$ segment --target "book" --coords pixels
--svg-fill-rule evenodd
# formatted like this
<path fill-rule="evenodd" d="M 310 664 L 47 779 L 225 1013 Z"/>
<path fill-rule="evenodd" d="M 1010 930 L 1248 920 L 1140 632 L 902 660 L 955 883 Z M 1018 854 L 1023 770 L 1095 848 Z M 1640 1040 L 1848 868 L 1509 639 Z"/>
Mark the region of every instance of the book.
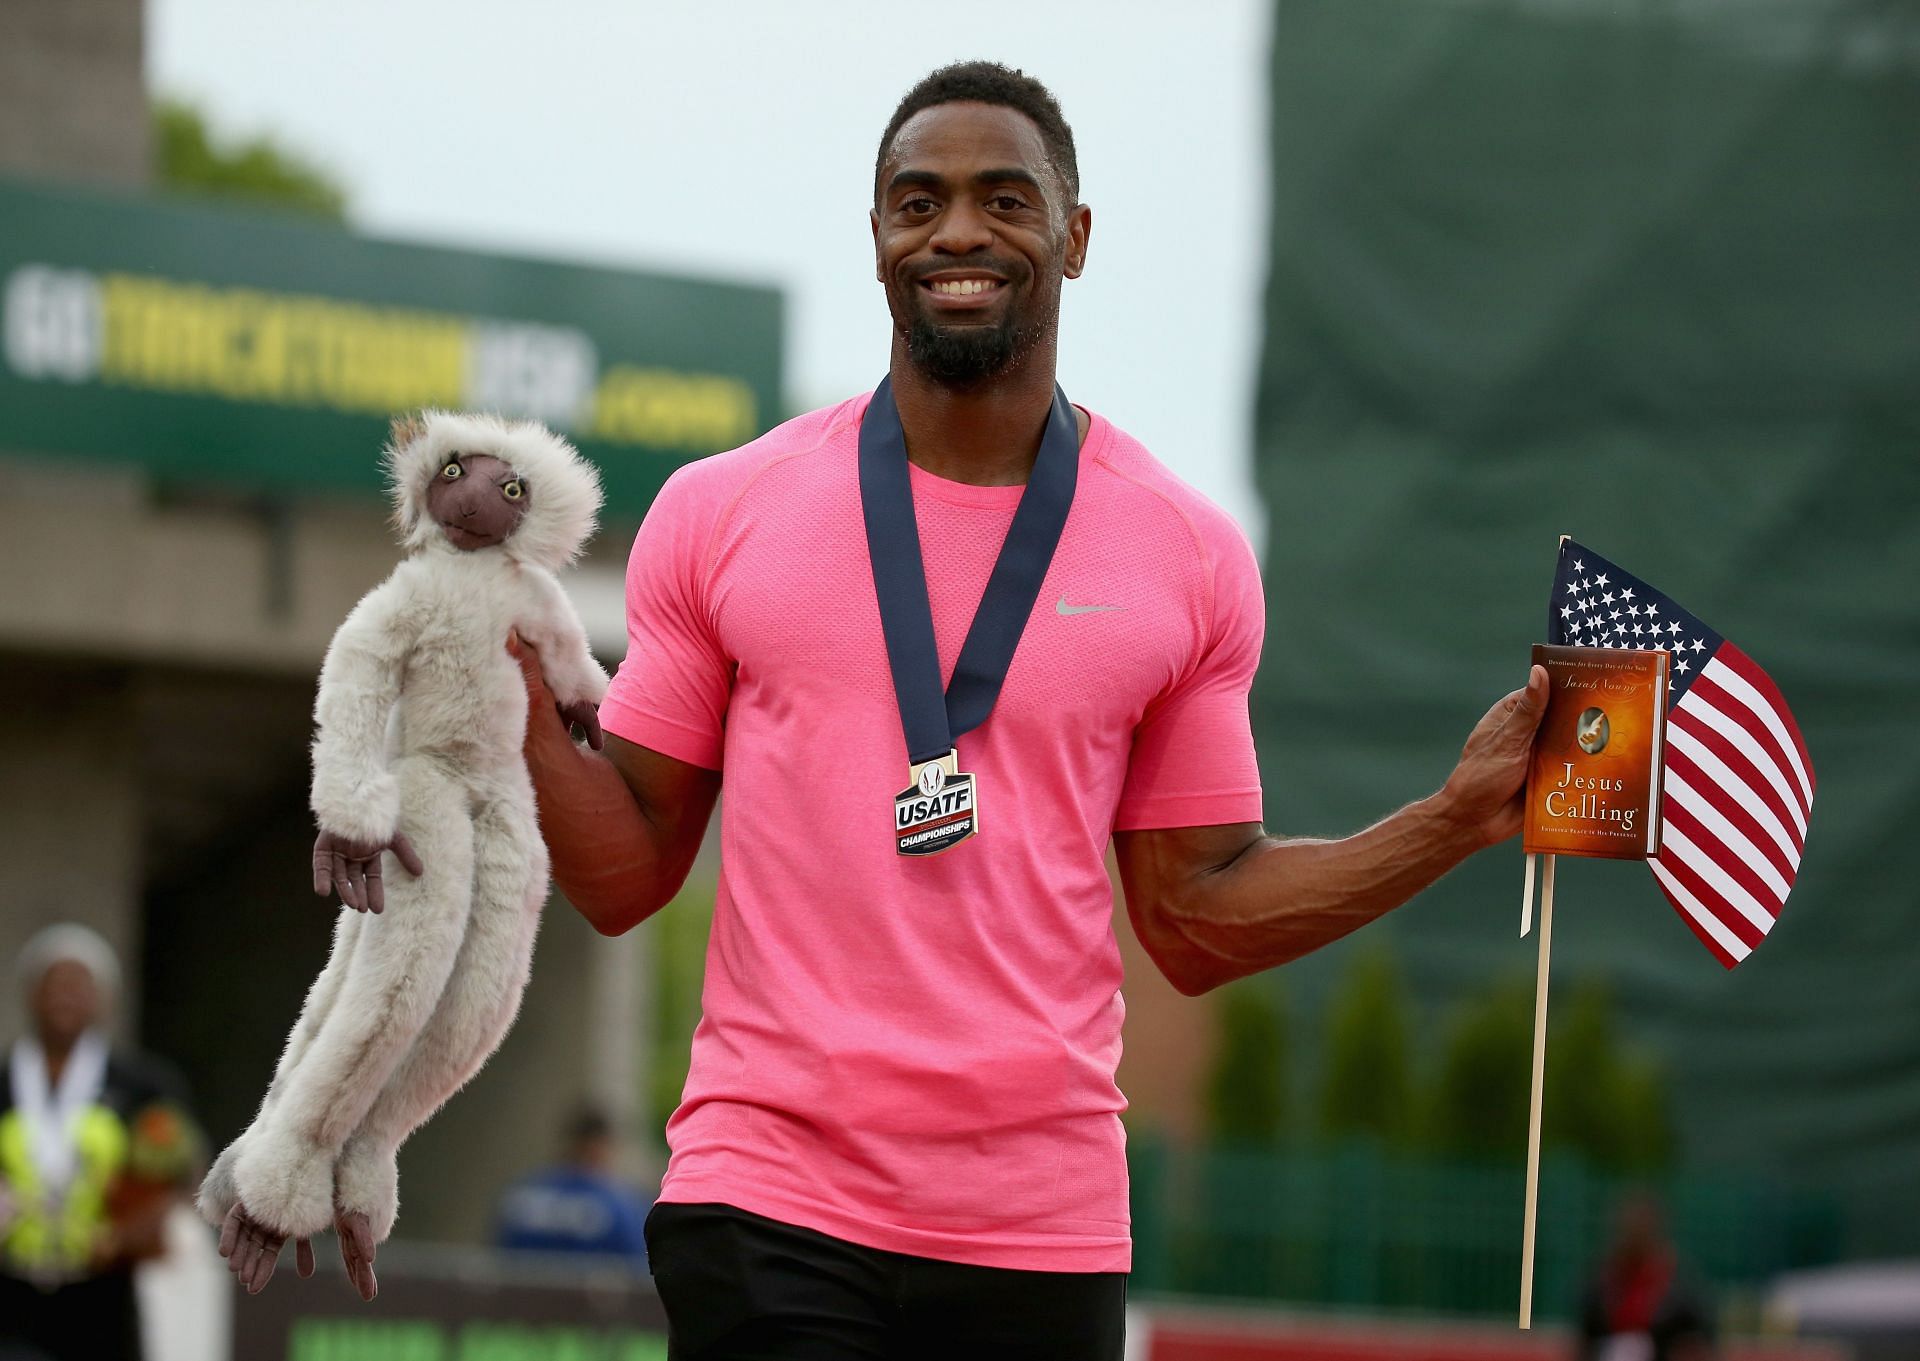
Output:
<path fill-rule="evenodd" d="M 1533 748 L 1527 780 L 1523 842 L 1525 852 L 1641 860 L 1659 851 L 1669 657 L 1665 651 L 1534 645 L 1531 659 L 1549 671 L 1549 699 Z"/>

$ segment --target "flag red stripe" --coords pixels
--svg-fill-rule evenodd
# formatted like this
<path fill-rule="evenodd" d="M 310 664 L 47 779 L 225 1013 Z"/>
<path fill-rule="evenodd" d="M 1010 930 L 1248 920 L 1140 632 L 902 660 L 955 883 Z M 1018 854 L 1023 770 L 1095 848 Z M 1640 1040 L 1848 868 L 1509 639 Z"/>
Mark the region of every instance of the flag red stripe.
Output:
<path fill-rule="evenodd" d="M 1758 945 L 1766 933 L 1720 896 L 1718 892 L 1705 882 L 1689 862 L 1675 859 L 1663 850 L 1659 863 L 1704 907 L 1733 935 L 1751 948 Z"/>
<path fill-rule="evenodd" d="M 1742 705 L 1730 704 L 1723 706 L 1710 686 L 1696 694 L 1690 691 L 1681 702 L 1690 717 L 1697 719 L 1729 742 L 1737 750 L 1744 754 L 1752 769 L 1765 779 L 1800 834 L 1804 838 L 1808 823 L 1800 804 L 1801 796 L 1791 772 L 1783 765 L 1778 744 L 1762 742 L 1757 733 L 1747 726 L 1756 722 L 1751 711 Z M 1738 683 L 1731 673 L 1722 668 L 1719 673 Z"/>
<path fill-rule="evenodd" d="M 1666 767 L 1670 775 L 1676 775 L 1703 800 L 1737 829 L 1766 857 L 1780 875 L 1791 885 L 1796 873 L 1796 864 L 1746 806 L 1722 787 L 1682 749 L 1669 743 L 1666 748 Z M 1664 801 L 1668 814 L 1673 810 L 1673 804 Z"/>
<path fill-rule="evenodd" d="M 1653 877 L 1656 885 L 1667 899 L 1683 923 L 1718 960 L 1727 969 L 1731 970 L 1741 961 L 1741 957 L 1732 954 L 1699 922 L 1656 872 Z M 1665 868 L 1663 861 L 1649 861 L 1650 868 L 1657 863 Z"/>
<path fill-rule="evenodd" d="M 1741 961 L 1729 953 L 1690 915 L 1656 877 L 1655 883 L 1674 909 L 1676 914 L 1685 926 L 1728 971 L 1734 969 Z"/>
<path fill-rule="evenodd" d="M 1695 846 L 1676 830 L 1661 856 L 1663 864 L 1684 867 L 1698 882 L 1701 893 L 1711 895 L 1714 914 L 1729 923 L 1734 921 L 1734 913 L 1762 938 L 1770 931 L 1777 915 L 1765 902 L 1756 899 L 1746 888 L 1720 868 L 1705 848 Z"/>
<path fill-rule="evenodd" d="M 1714 656 L 1737 673 L 1764 696 L 1775 712 L 1795 746 L 1810 785 L 1817 788 L 1817 776 L 1803 738 L 1783 696 L 1768 674 L 1736 646 L 1724 642 Z"/>
<path fill-rule="evenodd" d="M 1717 755 L 1680 727 L 1670 726 L 1667 735 L 1667 748 L 1695 765 L 1716 807 L 1725 804 L 1737 806 L 1762 832 L 1789 864 L 1798 868 L 1802 850 L 1794 844 L 1787 825 L 1775 810 L 1750 789 L 1743 778 L 1725 765 Z"/>
<path fill-rule="evenodd" d="M 1784 896 L 1754 871 L 1745 859 L 1684 809 L 1676 805 L 1669 808 L 1668 824 L 1676 830 L 1702 855 L 1709 859 L 1749 894 L 1759 906 L 1773 916 L 1777 916 L 1785 901 Z"/>
<path fill-rule="evenodd" d="M 1804 851 L 1804 840 L 1792 813 L 1774 785 L 1747 755 L 1690 709 L 1693 696 L 1691 689 L 1670 712 L 1668 724 L 1683 731 L 1719 759 L 1742 783 L 1753 796 L 1773 813 L 1797 851 Z"/>
<path fill-rule="evenodd" d="M 1803 819 L 1810 816 L 1811 806 L 1787 753 L 1771 728 L 1741 697 L 1718 683 L 1709 670 L 1696 680 L 1689 694 L 1697 695 L 1750 734 L 1779 772 Z"/>

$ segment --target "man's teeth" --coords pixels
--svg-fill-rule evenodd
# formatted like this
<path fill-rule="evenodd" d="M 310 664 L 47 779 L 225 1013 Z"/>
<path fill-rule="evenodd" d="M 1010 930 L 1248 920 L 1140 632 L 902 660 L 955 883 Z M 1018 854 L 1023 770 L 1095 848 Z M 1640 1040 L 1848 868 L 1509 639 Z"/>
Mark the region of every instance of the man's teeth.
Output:
<path fill-rule="evenodd" d="M 975 280 L 937 281 L 931 285 L 932 291 L 940 295 L 961 296 L 977 294 L 988 291 L 998 286 L 997 280 Z"/>

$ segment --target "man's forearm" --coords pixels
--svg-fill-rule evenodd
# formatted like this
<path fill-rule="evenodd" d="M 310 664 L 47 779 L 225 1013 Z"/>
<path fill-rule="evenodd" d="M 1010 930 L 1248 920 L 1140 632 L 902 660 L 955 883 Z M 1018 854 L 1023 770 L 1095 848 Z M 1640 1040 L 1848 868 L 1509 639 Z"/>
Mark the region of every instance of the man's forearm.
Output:
<path fill-rule="evenodd" d="M 540 824 L 550 852 L 553 878 L 565 897 L 601 934 L 619 935 L 658 910 L 677 892 L 691 864 L 667 865 L 661 853 L 663 838 L 614 765 L 602 754 L 576 744 L 551 709 L 530 714 L 525 753 L 538 804 Z"/>
<path fill-rule="evenodd" d="M 1159 938 L 1148 946 L 1180 989 L 1192 994 L 1293 960 L 1346 935 L 1409 900 L 1485 844 L 1472 827 L 1449 815 L 1442 794 L 1413 803 L 1360 833 L 1336 840 L 1256 838 L 1230 859 L 1186 879 L 1184 890 L 1171 896 L 1157 916 Z"/>

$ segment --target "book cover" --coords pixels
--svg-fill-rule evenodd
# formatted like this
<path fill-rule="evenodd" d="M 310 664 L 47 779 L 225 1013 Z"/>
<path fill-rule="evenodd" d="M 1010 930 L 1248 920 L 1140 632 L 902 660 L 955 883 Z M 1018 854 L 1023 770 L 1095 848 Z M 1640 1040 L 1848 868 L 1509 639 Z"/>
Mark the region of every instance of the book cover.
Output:
<path fill-rule="evenodd" d="M 1641 860 L 1659 851 L 1661 779 L 1666 719 L 1669 657 L 1665 651 L 1534 645 L 1531 659 L 1549 671 L 1549 698 L 1532 753 L 1527 785 L 1523 841 L 1525 852 Z"/>

